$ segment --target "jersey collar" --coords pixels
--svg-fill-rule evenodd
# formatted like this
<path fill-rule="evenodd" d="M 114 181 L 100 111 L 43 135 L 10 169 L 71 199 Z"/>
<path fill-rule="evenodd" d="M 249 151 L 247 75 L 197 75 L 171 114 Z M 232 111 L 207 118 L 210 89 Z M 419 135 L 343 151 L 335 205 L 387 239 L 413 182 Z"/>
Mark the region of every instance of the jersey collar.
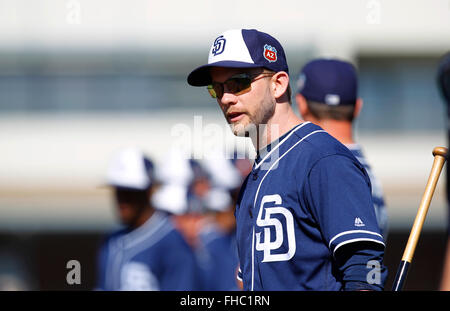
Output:
<path fill-rule="evenodd" d="M 301 123 L 296 126 L 275 140 L 273 141 L 265 147 L 257 151 L 257 156 L 255 160 L 255 169 L 259 168 L 259 167 L 265 160 L 269 158 L 272 153 L 276 150 L 295 132 L 299 129 L 308 124 L 312 122 L 307 121 L 302 123 Z"/>

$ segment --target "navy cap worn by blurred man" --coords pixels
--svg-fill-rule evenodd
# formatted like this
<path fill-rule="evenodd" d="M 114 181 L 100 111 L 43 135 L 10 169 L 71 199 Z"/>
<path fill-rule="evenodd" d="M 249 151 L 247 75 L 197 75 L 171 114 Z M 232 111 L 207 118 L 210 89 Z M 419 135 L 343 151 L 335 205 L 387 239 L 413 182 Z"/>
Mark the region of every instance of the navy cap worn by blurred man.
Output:
<path fill-rule="evenodd" d="M 360 146 L 354 139 L 353 122 L 360 113 L 363 103 L 362 99 L 358 97 L 358 81 L 356 69 L 351 63 L 336 59 L 316 59 L 307 63 L 302 69 L 299 75 L 297 83 L 298 90 L 296 96 L 296 101 L 298 109 L 304 120 L 312 122 L 320 126 L 346 146 L 364 166 L 370 178 L 372 185 L 372 197 L 377 218 L 380 228 L 385 239 L 387 238 L 388 222 L 386 209 L 381 185 L 374 175 L 369 165 L 365 159 Z"/>
<path fill-rule="evenodd" d="M 160 211 L 154 208 L 150 202 L 154 187 L 153 162 L 138 149 L 126 149 L 118 153 L 111 161 L 107 176 L 107 184 L 114 189 L 115 199 L 119 213 L 119 217 L 124 228 L 108 236 L 101 248 L 98 259 L 97 289 L 102 290 L 197 290 L 198 275 L 197 264 L 193 253 L 179 232 L 175 229 L 166 212 Z"/>

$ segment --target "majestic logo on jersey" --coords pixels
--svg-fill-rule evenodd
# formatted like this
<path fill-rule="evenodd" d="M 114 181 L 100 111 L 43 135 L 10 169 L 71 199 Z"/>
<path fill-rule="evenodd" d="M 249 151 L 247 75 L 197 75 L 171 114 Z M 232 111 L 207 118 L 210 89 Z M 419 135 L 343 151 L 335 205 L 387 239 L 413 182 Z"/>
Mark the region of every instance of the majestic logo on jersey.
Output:
<path fill-rule="evenodd" d="M 354 221 L 354 226 L 361 227 L 365 226 L 364 222 L 360 219 L 362 218 L 356 217 Z"/>
<path fill-rule="evenodd" d="M 212 53 L 215 57 L 216 56 L 224 52 L 226 41 L 226 40 L 223 35 L 215 39 L 213 46 Z"/>
<path fill-rule="evenodd" d="M 265 44 L 267 45 L 264 45 L 264 58 L 270 62 L 276 62 L 277 60 L 277 50 L 273 47 L 269 45 Z"/>
<path fill-rule="evenodd" d="M 296 249 L 293 215 L 287 208 L 279 206 L 282 202 L 281 196 L 277 194 L 272 195 L 265 195 L 262 199 L 256 223 L 258 227 L 263 227 L 263 232 L 256 233 L 256 250 L 264 252 L 263 262 L 286 261 L 291 259 L 295 253 Z M 275 215 L 282 215 L 286 221 L 282 223 Z M 277 206 L 263 206 L 269 203 L 273 203 Z M 278 250 L 282 248 L 288 250 L 280 253 Z M 275 232 L 275 238 L 273 239 L 270 231 Z M 287 238 L 287 242 L 286 244 L 284 238 L 285 234 Z M 264 233 L 262 239 L 261 237 L 262 233 Z"/>

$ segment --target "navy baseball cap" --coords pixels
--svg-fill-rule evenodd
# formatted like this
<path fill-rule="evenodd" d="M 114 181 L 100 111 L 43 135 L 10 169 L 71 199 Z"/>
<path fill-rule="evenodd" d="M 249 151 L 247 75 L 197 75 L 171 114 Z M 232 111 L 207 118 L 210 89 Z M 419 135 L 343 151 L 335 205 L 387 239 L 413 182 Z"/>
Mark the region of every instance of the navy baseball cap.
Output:
<path fill-rule="evenodd" d="M 274 38 L 268 34 L 254 29 L 233 29 L 225 32 L 215 38 L 210 49 L 208 59 L 208 63 L 193 70 L 189 75 L 187 79 L 188 83 L 193 86 L 205 86 L 211 84 L 210 68 L 215 66 L 219 67 L 236 68 L 255 68 L 262 67 L 276 72 L 283 71 L 289 73 L 285 53 L 280 43 Z"/>
<path fill-rule="evenodd" d="M 297 85 L 298 89 L 298 93 L 304 96 L 308 100 L 326 104 L 331 106 L 342 105 L 355 105 L 357 98 L 357 90 L 358 86 L 356 69 L 353 65 L 347 62 L 334 59 L 317 59 L 308 63 L 303 67 L 299 76 Z"/>

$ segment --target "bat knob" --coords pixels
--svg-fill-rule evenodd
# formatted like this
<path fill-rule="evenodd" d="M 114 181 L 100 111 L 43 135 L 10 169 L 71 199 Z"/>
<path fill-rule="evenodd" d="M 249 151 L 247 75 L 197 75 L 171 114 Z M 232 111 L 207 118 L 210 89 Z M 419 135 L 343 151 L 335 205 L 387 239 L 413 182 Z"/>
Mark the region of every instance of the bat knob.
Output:
<path fill-rule="evenodd" d="M 448 149 L 445 147 L 435 147 L 432 152 L 433 156 L 434 156 L 438 155 L 443 157 L 447 159 L 448 155 Z"/>

